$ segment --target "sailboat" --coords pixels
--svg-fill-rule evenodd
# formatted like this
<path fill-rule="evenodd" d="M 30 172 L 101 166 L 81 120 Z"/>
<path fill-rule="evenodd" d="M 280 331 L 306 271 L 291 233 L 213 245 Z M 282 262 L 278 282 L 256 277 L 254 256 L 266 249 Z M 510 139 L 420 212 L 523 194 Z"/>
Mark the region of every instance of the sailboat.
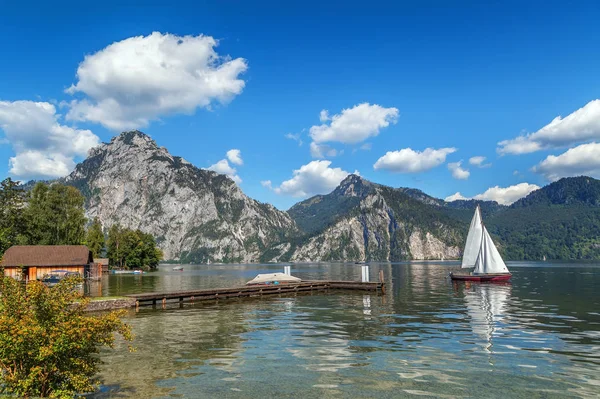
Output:
<path fill-rule="evenodd" d="M 472 272 L 468 274 L 458 274 L 450 273 L 451 280 L 456 280 L 480 282 L 489 282 L 508 281 L 512 276 L 505 264 L 482 221 L 480 206 L 478 205 L 473 216 L 467 238 L 462 260 L 462 268 L 474 268 Z"/>

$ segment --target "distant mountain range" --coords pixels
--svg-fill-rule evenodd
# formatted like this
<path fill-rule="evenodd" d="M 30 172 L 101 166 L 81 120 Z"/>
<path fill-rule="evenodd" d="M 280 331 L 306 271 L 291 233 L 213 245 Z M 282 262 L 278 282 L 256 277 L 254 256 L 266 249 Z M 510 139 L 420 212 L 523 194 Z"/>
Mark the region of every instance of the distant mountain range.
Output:
<path fill-rule="evenodd" d="M 143 133 L 131 130 L 92 150 L 88 158 L 61 182 L 77 187 L 85 195 L 88 218 L 99 217 L 105 229 L 116 223 L 153 234 L 167 258 L 184 262 L 330 261 L 335 260 L 360 261 L 368 260 L 459 259 L 475 204 L 482 206 L 485 223 L 506 259 L 600 259 L 600 181 L 587 177 L 565 178 L 533 192 L 510 206 L 504 206 L 492 201 L 463 200 L 446 202 L 412 188 L 393 188 L 371 182 L 357 175 L 348 175 L 333 192 L 301 201 L 285 212 L 247 197 L 233 181 L 224 175 L 196 167 L 179 157 L 173 156 Z"/>

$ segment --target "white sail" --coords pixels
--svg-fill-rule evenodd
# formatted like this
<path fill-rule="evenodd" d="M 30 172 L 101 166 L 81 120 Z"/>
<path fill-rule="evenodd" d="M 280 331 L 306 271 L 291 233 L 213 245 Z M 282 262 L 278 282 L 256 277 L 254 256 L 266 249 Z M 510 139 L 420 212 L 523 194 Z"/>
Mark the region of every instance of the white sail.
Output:
<path fill-rule="evenodd" d="M 480 250 L 474 268 L 473 274 L 494 274 L 509 273 L 509 272 L 504 262 L 490 236 L 486 228 L 482 224 L 482 237 Z"/>
<path fill-rule="evenodd" d="M 476 261 L 479 254 L 482 240 L 482 220 L 479 206 L 477 206 L 476 210 L 471 222 L 462 259 L 462 268 L 469 268 L 474 267 Z"/>

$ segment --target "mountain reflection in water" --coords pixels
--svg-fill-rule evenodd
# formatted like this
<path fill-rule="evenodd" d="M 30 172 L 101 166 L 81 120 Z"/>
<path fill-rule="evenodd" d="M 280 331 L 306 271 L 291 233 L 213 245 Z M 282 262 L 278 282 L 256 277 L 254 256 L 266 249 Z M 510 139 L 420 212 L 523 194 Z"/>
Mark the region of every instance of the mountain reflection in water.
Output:
<path fill-rule="evenodd" d="M 445 263 L 371 264 L 371 280 L 383 269 L 388 281 L 386 295 L 345 292 L 319 293 L 245 300 L 231 300 L 158 310 L 146 308 L 128 318 L 136 335 L 137 352 L 105 351 L 102 376 L 105 386 L 95 397 L 159 398 L 176 397 L 192 398 L 337 397 L 542 397 L 547 398 L 598 397 L 600 388 L 600 296 L 595 291 L 600 284 L 600 267 L 594 265 L 510 264 L 514 280 L 508 285 L 452 283 L 446 278 L 450 265 Z M 228 286 L 243 283 L 259 273 L 280 271 L 281 265 L 186 266 L 184 272 L 171 272 L 172 266 L 161 267 L 160 272 L 139 276 L 106 276 L 98 290 L 107 296 L 135 292 Z M 325 264 L 293 265 L 293 274 L 305 279 L 360 279 L 360 266 L 352 264 Z"/>

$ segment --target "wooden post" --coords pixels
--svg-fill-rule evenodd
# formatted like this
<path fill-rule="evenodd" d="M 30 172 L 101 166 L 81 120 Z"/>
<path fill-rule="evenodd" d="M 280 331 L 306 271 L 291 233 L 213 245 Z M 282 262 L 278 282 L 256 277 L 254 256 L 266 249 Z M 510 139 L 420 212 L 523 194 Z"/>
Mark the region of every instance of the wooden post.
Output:
<path fill-rule="evenodd" d="M 166 297 L 163 297 L 162 302 L 162 309 L 166 309 Z"/>
<path fill-rule="evenodd" d="M 382 288 L 382 293 L 385 294 L 385 283 L 384 274 L 383 270 L 379 270 L 379 278 L 381 285 L 382 283 L 381 290 Z"/>
<path fill-rule="evenodd" d="M 139 302 L 140 301 L 136 300 L 135 307 L 136 313 L 139 312 Z"/>

